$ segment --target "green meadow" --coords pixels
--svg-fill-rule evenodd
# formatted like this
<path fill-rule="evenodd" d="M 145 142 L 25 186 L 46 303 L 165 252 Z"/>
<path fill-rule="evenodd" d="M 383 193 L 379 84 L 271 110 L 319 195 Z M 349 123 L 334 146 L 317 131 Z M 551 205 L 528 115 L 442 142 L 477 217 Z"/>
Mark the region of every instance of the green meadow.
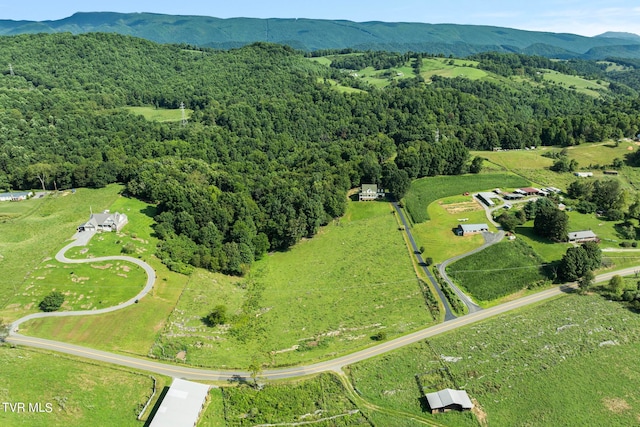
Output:
<path fill-rule="evenodd" d="M 418 383 L 427 387 L 426 391 L 449 387 L 465 389 L 479 408 L 486 426 L 543 425 L 583 426 L 590 425 L 625 426 L 636 424 L 640 413 L 640 399 L 636 393 L 640 369 L 634 361 L 640 348 L 640 317 L 617 303 L 610 302 L 599 296 L 569 295 L 472 325 L 349 367 L 349 378 L 365 399 L 384 408 L 405 410 L 423 418 L 450 426 L 473 426 L 479 424 L 477 418 L 468 413 L 428 414 Z"/>
<path fill-rule="evenodd" d="M 68 241 L 75 233 L 77 226 L 87 220 L 91 210 L 98 211 L 106 209 L 120 197 L 121 186 L 113 185 L 100 190 L 79 189 L 74 193 L 66 191 L 51 194 L 43 198 L 36 198 L 20 202 L 0 202 L 0 217 L 12 216 L 0 222 L 0 267 L 3 273 L 3 279 L 0 285 L 0 317 L 15 319 L 27 313 L 22 309 L 18 310 L 6 309 L 13 299 L 22 299 L 33 281 L 37 280 L 32 278 L 36 268 L 49 264 L 59 249 L 66 245 Z"/>
<path fill-rule="evenodd" d="M 281 366 L 321 360 L 373 344 L 372 336 L 382 331 L 390 338 L 422 328 L 434 322 L 432 314 L 428 311 L 403 238 L 390 205 L 384 202 L 350 202 L 345 216 L 322 229 L 317 236 L 299 243 L 288 251 L 272 253 L 254 265 L 249 276 L 241 279 L 203 273 L 192 276 L 166 326 L 161 333 L 153 350 L 155 356 L 174 359 L 179 353 L 188 364 L 244 368 L 256 361 L 267 367 Z M 211 328 L 204 325 L 202 319 L 216 304 L 225 304 L 230 318 L 228 324 Z"/>
<path fill-rule="evenodd" d="M 453 176 L 443 176 L 427 177 L 415 180 L 412 182 L 411 186 L 404 199 L 405 206 L 414 223 L 420 223 L 430 219 L 427 210 L 428 206 L 433 202 L 442 198 L 465 193 L 466 192 L 489 191 L 495 188 L 516 188 L 530 185 L 530 182 L 516 175 L 508 173 L 489 173 L 485 174 L 472 174 Z"/>
<path fill-rule="evenodd" d="M 153 381 L 149 375 L 121 368 L 38 350 L 11 347 L 7 345 L 0 345 L 0 363 L 3 367 L 0 401 L 38 405 L 40 409 L 36 411 L 14 412 L 10 410 L 0 410 L 0 424 L 4 426 L 62 426 L 66 427 L 79 426 L 139 426 L 143 423 L 137 420 L 138 415 L 152 393 Z M 167 382 L 164 377 L 156 375 L 157 385 L 160 390 Z M 148 415 L 148 411 L 143 416 L 143 421 Z"/>
<path fill-rule="evenodd" d="M 182 120 L 182 113 L 181 109 L 171 109 L 151 107 L 132 107 L 126 107 L 126 110 L 136 115 L 142 115 L 146 119 L 150 121 L 165 122 L 177 122 Z M 191 115 L 194 110 L 185 109 L 185 113 L 187 120 Z"/>
<path fill-rule="evenodd" d="M 487 219 L 484 208 L 478 203 L 474 201 L 471 195 L 465 196 L 459 195 L 441 199 L 429 205 L 427 210 L 430 221 L 415 224 L 411 231 L 420 246 L 424 246 L 425 250 L 422 257 L 431 257 L 436 264 L 450 258 L 465 253 L 482 245 L 484 241 L 482 235 L 462 236 L 456 236 L 454 230 L 462 220 L 468 223 L 489 223 L 490 231 L 496 231 L 496 229 Z"/>
<path fill-rule="evenodd" d="M 112 212 L 119 211 L 127 214 L 130 222 L 118 233 L 103 233 L 95 235 L 86 247 L 73 248 L 66 253 L 69 258 L 86 258 L 120 254 L 125 246 L 133 252 L 125 255 L 141 258 L 156 270 L 157 279 L 151 292 L 137 304 L 108 314 L 77 317 L 45 318 L 27 322 L 21 326 L 22 332 L 26 334 L 80 344 L 111 351 L 121 351 L 146 356 L 155 341 L 156 335 L 163 327 L 190 277 L 171 272 L 154 255 L 157 240 L 153 235 L 151 226 L 155 211 L 154 207 L 138 200 L 125 197 L 116 197 L 108 207 Z M 132 296 L 145 284 L 146 276 L 142 273 L 139 278 L 127 277 L 126 283 L 134 292 Z M 65 266 L 64 271 L 77 273 L 80 266 L 92 272 L 101 271 L 88 264 Z M 120 266 L 125 266 L 133 271 L 138 266 L 122 262 Z M 98 190 L 107 195 L 110 189 Z"/>
<path fill-rule="evenodd" d="M 479 303 L 484 304 L 497 299 L 520 291 L 529 286 L 537 287 L 542 285 L 546 278 L 542 270 L 544 261 L 534 252 L 532 248 L 520 239 L 516 239 L 512 241 L 504 240 L 481 251 L 459 260 L 447 267 L 447 274 Z"/>

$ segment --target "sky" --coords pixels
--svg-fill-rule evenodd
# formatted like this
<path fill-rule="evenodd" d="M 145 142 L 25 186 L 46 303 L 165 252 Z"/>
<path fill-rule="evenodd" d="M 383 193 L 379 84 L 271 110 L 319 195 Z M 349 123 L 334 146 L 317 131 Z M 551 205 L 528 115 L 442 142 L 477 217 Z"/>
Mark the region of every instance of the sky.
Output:
<path fill-rule="evenodd" d="M 149 12 L 179 15 L 199 15 L 223 18 L 239 17 L 272 18 L 342 19 L 359 22 L 370 21 L 440 23 L 487 25 L 538 31 L 569 33 L 592 36 L 609 31 L 629 32 L 640 34 L 640 3 L 636 0 L 424 0 L 325 0 L 321 1 L 289 0 L 272 1 L 266 0 L 193 0 L 189 1 L 143 0 L 112 0 L 108 1 L 78 0 L 28 0 L 20 1 L 0 0 L 0 19 L 41 21 L 62 19 L 76 12 L 90 12 L 103 11 L 127 13 L 132 12 Z"/>

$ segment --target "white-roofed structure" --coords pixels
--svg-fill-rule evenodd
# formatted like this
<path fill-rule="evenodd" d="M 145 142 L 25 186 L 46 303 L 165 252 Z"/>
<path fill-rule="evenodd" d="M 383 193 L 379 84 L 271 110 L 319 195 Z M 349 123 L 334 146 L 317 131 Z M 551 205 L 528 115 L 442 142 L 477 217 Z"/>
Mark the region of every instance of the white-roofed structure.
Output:
<path fill-rule="evenodd" d="M 574 243 L 579 243 L 591 241 L 597 241 L 599 240 L 596 234 L 591 230 L 585 230 L 581 231 L 572 232 L 568 233 L 568 241 Z"/>
<path fill-rule="evenodd" d="M 452 410 L 465 411 L 471 410 L 473 408 L 473 404 L 465 390 L 455 390 L 447 388 L 436 392 L 424 394 L 427 400 L 432 413 L 436 413 L 447 412 Z"/>
<path fill-rule="evenodd" d="M 199 417 L 209 392 L 209 386 L 204 384 L 197 383 L 175 378 L 160 405 L 149 426 L 152 427 L 194 427 L 197 423 Z"/>
<path fill-rule="evenodd" d="M 456 234 L 460 236 L 464 236 L 476 234 L 489 231 L 488 225 L 484 223 L 480 224 L 459 224 L 456 230 Z"/>

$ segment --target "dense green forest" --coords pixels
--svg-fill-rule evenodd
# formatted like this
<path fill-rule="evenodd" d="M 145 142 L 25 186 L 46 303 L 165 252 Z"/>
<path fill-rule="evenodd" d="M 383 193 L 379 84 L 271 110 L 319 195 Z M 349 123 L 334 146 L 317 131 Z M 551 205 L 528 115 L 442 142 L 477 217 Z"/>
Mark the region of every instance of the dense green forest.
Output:
<path fill-rule="evenodd" d="M 128 194 L 159 204 L 156 231 L 162 241 L 157 254 L 173 269 L 186 272 L 193 266 L 240 275 L 269 249 L 286 249 L 345 211 L 347 190 L 364 182 L 379 183 L 400 198 L 411 179 L 431 175 L 467 173 L 469 166 L 468 149 L 517 148 L 542 144 L 570 145 L 637 134 L 640 120 L 637 79 L 615 83 L 626 90 L 610 91 L 597 99 L 559 86 L 513 80 L 479 80 L 436 78 L 428 85 L 417 75 L 380 90 L 360 84 L 363 91 L 346 93 L 336 90 L 329 80 L 352 84 L 352 78 L 341 69 L 321 65 L 288 47 L 261 43 L 223 52 L 184 45 L 164 45 L 120 35 L 94 33 L 76 36 L 70 34 L 26 35 L 0 38 L 0 64 L 8 64 L 0 79 L 0 189 L 98 187 L 114 182 L 126 183 Z M 501 75 L 537 74 L 535 69 L 553 66 L 547 59 L 497 54 L 474 58 L 486 69 Z M 193 112 L 187 124 L 150 122 L 125 110 L 127 106 L 176 108 L 182 103 Z M 419 64 L 420 55 L 368 54 L 362 60 L 382 64 L 407 60 Z M 580 68 L 565 61 L 566 72 L 580 73 Z"/>

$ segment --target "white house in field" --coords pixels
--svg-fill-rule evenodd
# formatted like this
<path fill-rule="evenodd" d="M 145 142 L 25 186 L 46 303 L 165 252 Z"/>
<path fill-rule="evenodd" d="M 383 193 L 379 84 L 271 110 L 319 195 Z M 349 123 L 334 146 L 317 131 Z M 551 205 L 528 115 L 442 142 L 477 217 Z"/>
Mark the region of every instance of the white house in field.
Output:
<path fill-rule="evenodd" d="M 91 214 L 88 221 L 80 225 L 77 229 L 79 232 L 88 231 L 103 231 L 108 232 L 115 231 L 119 231 L 129 222 L 126 214 L 115 212 L 117 213 L 111 213 L 107 210 L 102 213 L 96 214 Z"/>

